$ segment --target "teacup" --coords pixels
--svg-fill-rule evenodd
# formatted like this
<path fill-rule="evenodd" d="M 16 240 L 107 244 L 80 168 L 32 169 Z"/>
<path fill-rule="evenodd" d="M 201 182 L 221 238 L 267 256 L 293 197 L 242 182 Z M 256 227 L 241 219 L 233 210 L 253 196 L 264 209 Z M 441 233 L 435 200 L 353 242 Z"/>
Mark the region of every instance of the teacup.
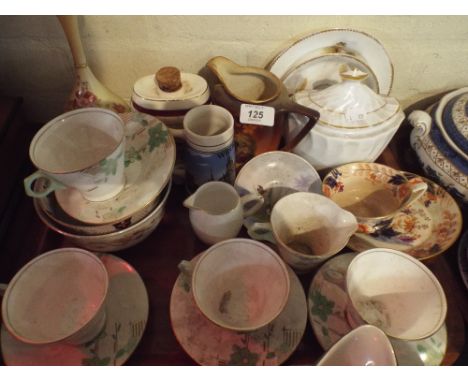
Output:
<path fill-rule="evenodd" d="M 277 245 L 280 254 L 285 261 L 298 272 L 309 271 L 344 248 L 352 234 L 357 230 L 357 222 L 353 214 L 341 208 L 331 200 L 319 194 L 304 192 L 298 192 L 285 196 L 274 205 L 269 223 L 254 223 L 248 230 L 249 235 L 258 240 L 267 240 Z"/>
<path fill-rule="evenodd" d="M 104 265 L 93 253 L 77 248 L 62 248 L 45 253 L 33 259 L 18 271 L 6 288 L 2 303 L 2 316 L 5 327 L 12 336 L 25 343 L 37 345 L 60 343 L 80 344 L 88 342 L 97 336 L 104 326 L 106 318 L 105 304 L 109 283 L 108 273 Z"/>
<path fill-rule="evenodd" d="M 362 325 L 352 330 L 336 342 L 326 353 L 317 364 L 317 366 L 397 366 L 394 350 L 390 341 L 383 331 L 376 327 L 371 325 Z"/>
<path fill-rule="evenodd" d="M 324 177 L 322 184 L 323 194 L 342 207 L 355 215 L 359 224 L 358 232 L 371 233 L 379 229 L 383 225 L 387 224 L 395 215 L 424 194 L 427 189 L 427 184 L 420 178 L 409 179 L 401 172 L 387 166 L 375 163 L 350 163 L 334 169 Z"/>
<path fill-rule="evenodd" d="M 391 249 L 375 248 L 361 253 L 354 258 L 349 265 L 346 275 L 346 286 L 349 299 L 346 313 L 348 321 L 353 328 L 367 323 L 378 327 L 391 337 L 404 340 L 420 340 L 431 336 L 439 330 L 444 323 L 447 312 L 447 303 L 443 288 L 432 272 L 418 260 L 407 254 Z"/>
<path fill-rule="evenodd" d="M 218 326 L 235 331 L 252 331 L 265 326 L 275 319 L 284 308 L 289 296 L 290 282 L 287 268 L 279 256 L 267 246 L 254 240 L 237 238 L 228 240 L 215 244 L 202 254 L 193 268 L 191 263 L 184 261 L 178 265 L 182 272 L 190 275 L 193 297 L 197 306 L 206 317 Z"/>
<path fill-rule="evenodd" d="M 42 127 L 36 134 L 31 142 L 29 153 L 31 161 L 39 170 L 27 177 L 24 181 L 25 191 L 30 197 L 43 197 L 55 190 L 68 187 L 78 189 L 85 199 L 92 201 L 100 201 L 112 198 L 120 192 L 125 185 L 124 172 L 124 153 L 125 143 L 124 124 L 121 118 L 115 113 L 109 110 L 97 108 L 84 108 L 65 113 L 55 118 Z M 49 187 L 39 193 L 33 189 L 33 182 L 40 178 L 47 178 Z"/>
<path fill-rule="evenodd" d="M 207 244 L 214 244 L 223 240 L 233 238 L 237 236 L 242 226 L 244 217 L 252 214 L 259 210 L 263 204 L 263 196 L 250 194 L 240 197 L 234 187 L 224 182 L 213 181 L 204 184 L 198 188 L 196 192 L 186 199 L 182 204 L 189 209 L 189 216 L 192 227 L 198 238 Z"/>

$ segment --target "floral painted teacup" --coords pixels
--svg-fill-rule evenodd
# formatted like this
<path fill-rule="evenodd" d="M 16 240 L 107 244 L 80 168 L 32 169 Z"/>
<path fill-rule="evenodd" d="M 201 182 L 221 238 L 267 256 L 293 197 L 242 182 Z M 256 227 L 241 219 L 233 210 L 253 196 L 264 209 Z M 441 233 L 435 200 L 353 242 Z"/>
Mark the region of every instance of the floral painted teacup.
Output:
<path fill-rule="evenodd" d="M 334 169 L 325 176 L 322 185 L 323 194 L 345 209 L 354 214 L 358 222 L 358 232 L 371 233 L 392 220 L 395 215 L 424 194 L 427 189 L 427 184 L 420 178 L 409 179 L 401 172 L 387 166 L 375 163 L 350 163 Z"/>
<path fill-rule="evenodd" d="M 97 108 L 85 108 L 68 112 L 58 116 L 42 127 L 35 135 L 30 145 L 29 153 L 32 162 L 39 170 L 24 179 L 25 192 L 32 197 L 43 197 L 55 190 L 69 187 L 79 190 L 85 199 L 92 201 L 100 201 L 112 198 L 122 190 L 125 184 L 124 173 L 124 153 L 125 143 L 124 124 L 121 118 L 115 113 L 109 110 Z M 34 180 L 45 178 L 49 181 L 47 188 L 40 192 L 35 191 L 33 187 Z"/>

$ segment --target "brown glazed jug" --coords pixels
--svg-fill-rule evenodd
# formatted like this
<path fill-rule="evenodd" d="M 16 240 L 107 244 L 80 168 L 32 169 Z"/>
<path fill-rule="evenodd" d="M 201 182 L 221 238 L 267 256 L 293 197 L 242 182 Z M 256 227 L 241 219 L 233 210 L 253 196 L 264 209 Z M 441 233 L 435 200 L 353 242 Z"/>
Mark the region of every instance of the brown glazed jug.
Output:
<path fill-rule="evenodd" d="M 217 56 L 208 61 L 207 66 L 217 77 L 221 83 L 214 86 L 212 97 L 213 102 L 227 109 L 235 118 L 236 168 L 240 169 L 245 163 L 253 157 L 264 152 L 277 150 L 290 151 L 303 139 L 319 119 L 320 114 L 316 111 L 298 104 L 291 100 L 285 87 L 282 83 L 273 73 L 261 68 L 241 66 L 222 56 Z M 274 109 L 274 119 L 273 126 L 240 122 L 241 108 L 242 104 L 266 106 Z M 290 112 L 304 115 L 309 119 L 302 129 L 287 144 L 280 148 L 281 139 L 285 134 L 287 128 L 288 116 Z"/>

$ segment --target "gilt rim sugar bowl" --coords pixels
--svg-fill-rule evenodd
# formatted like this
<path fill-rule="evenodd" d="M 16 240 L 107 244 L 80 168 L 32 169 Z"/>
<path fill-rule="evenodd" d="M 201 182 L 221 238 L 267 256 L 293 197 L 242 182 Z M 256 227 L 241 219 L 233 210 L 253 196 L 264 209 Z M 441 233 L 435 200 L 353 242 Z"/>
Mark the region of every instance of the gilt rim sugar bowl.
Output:
<path fill-rule="evenodd" d="M 352 162 L 373 162 L 380 155 L 396 132 L 404 118 L 404 114 L 398 101 L 394 98 L 377 94 L 363 82 L 369 74 L 355 69 L 339 73 L 343 81 L 319 91 L 309 90 L 297 92 L 293 99 L 301 105 L 315 109 L 320 112 L 320 118 L 316 126 L 295 148 L 294 152 L 309 161 L 317 170 L 328 169 Z M 289 122 L 290 134 L 294 135 L 296 130 L 302 126 L 304 122 L 303 117 L 291 114 Z"/>
<path fill-rule="evenodd" d="M 444 186 L 456 198 L 464 203 L 468 202 L 468 87 L 464 87 L 446 94 L 439 102 L 429 108 L 428 112 L 416 110 L 411 113 L 408 118 L 413 127 L 410 137 L 410 143 L 427 175 Z"/>

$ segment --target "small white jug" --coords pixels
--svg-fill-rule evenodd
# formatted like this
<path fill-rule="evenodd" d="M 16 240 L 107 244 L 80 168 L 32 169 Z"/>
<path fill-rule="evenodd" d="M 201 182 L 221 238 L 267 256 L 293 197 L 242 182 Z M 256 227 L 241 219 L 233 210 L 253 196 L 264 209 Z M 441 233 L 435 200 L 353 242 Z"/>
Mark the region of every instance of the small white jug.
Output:
<path fill-rule="evenodd" d="M 234 187 L 228 183 L 216 181 L 212 181 L 204 184 L 198 188 L 196 192 L 187 198 L 182 204 L 189 209 L 189 216 L 192 227 L 198 238 L 205 243 L 210 245 L 228 239 L 233 238 L 237 236 L 242 226 L 244 217 L 251 215 L 258 211 L 263 204 L 263 197 L 259 195 L 250 194 L 240 197 Z M 253 203 L 252 207 L 247 205 Z"/>

